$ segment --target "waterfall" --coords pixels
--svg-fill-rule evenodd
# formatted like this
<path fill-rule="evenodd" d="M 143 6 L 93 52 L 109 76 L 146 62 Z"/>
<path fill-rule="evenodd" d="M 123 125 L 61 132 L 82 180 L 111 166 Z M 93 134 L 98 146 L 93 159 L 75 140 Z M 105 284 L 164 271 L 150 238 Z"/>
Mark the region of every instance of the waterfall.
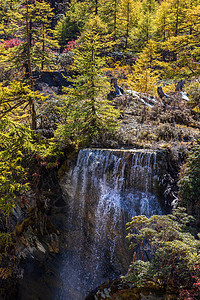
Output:
<path fill-rule="evenodd" d="M 86 294 L 100 284 L 108 279 L 126 272 L 131 260 L 129 255 L 128 244 L 125 238 L 126 234 L 125 225 L 134 215 L 144 215 L 149 216 L 162 213 L 160 205 L 156 195 L 157 169 L 156 152 L 149 150 L 115 150 L 93 149 L 80 150 L 76 165 L 69 173 L 66 177 L 63 183 L 63 190 L 69 204 L 66 228 L 66 252 L 64 256 L 61 274 L 61 278 L 63 286 L 62 290 L 62 294 L 59 299 L 66 300 L 76 300 L 83 299 Z"/>

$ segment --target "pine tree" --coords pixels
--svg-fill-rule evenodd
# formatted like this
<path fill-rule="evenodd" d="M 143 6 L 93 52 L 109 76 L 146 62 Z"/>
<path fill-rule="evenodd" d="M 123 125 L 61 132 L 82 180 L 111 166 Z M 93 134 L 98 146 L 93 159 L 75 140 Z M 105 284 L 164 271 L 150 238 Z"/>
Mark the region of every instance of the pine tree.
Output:
<path fill-rule="evenodd" d="M 64 117 L 64 123 L 66 124 L 61 126 L 59 132 L 64 132 L 64 136 L 69 138 L 77 143 L 86 141 L 90 141 L 94 138 L 103 135 L 106 131 L 111 132 L 116 129 L 117 123 L 116 119 L 118 116 L 118 111 L 113 108 L 113 107 L 106 98 L 107 93 L 109 88 L 108 83 L 103 75 L 101 70 L 106 61 L 100 57 L 100 54 L 105 45 L 103 33 L 105 29 L 104 25 L 100 20 L 98 16 L 96 16 L 89 21 L 79 41 L 79 46 L 75 50 L 73 70 L 80 75 L 75 78 L 74 88 L 68 90 L 66 98 L 66 103 Z"/>

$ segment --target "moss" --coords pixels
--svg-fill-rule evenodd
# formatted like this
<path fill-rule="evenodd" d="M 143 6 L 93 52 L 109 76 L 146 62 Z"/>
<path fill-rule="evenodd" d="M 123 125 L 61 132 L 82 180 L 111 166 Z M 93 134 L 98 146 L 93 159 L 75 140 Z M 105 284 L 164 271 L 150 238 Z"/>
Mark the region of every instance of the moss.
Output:
<path fill-rule="evenodd" d="M 137 290 L 130 290 L 126 289 L 128 290 L 121 290 L 114 294 L 112 297 L 117 300 L 139 300 L 141 299 L 140 292 L 139 294 Z"/>

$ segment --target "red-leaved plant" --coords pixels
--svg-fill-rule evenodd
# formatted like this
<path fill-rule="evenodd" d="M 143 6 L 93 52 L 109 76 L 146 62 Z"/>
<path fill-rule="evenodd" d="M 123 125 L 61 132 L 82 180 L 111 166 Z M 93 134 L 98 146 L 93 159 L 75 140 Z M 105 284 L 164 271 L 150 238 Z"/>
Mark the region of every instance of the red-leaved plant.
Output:
<path fill-rule="evenodd" d="M 192 277 L 194 281 L 192 287 L 189 289 L 183 289 L 180 291 L 180 295 L 181 299 L 188 300 L 193 300 L 200 299 L 200 266 L 198 265 L 194 267 L 194 275 Z"/>
<path fill-rule="evenodd" d="M 77 47 L 77 41 L 73 40 L 71 42 L 70 40 L 67 44 L 67 46 L 63 51 L 63 53 L 67 53 L 71 51 Z"/>

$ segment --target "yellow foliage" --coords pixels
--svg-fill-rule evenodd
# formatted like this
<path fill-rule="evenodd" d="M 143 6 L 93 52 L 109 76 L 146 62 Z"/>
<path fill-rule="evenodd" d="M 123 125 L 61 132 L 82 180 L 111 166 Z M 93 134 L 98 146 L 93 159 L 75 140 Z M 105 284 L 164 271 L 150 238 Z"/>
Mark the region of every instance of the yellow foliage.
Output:
<path fill-rule="evenodd" d="M 107 67 L 103 69 L 103 73 L 107 75 L 109 77 L 114 77 L 118 79 L 118 83 L 121 84 L 125 82 L 123 81 L 126 81 L 128 77 L 131 72 L 131 68 L 130 65 L 124 65 L 123 62 L 118 61 L 116 62 L 115 63 L 113 59 L 110 59 L 109 62 L 110 67 Z"/>
<path fill-rule="evenodd" d="M 193 111 L 200 113 L 200 108 L 198 104 L 197 106 L 193 108 Z"/>
<path fill-rule="evenodd" d="M 9 268 L 0 268 L 0 278 L 5 279 L 6 279 L 12 276 L 12 268 L 11 267 Z"/>

